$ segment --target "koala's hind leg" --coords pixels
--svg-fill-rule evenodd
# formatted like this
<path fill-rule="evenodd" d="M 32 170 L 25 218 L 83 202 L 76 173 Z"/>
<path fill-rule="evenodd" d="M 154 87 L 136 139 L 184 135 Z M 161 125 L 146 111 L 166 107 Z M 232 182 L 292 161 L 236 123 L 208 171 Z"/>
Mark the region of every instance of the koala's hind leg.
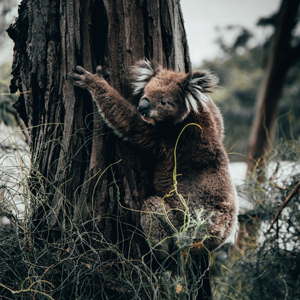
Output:
<path fill-rule="evenodd" d="M 172 210 L 168 203 L 158 196 L 152 196 L 145 201 L 142 207 L 141 218 L 141 225 L 147 238 L 150 245 L 155 254 L 158 259 L 164 259 L 170 255 L 174 247 L 174 238 L 173 236 L 177 228 L 178 230 L 178 221 L 176 221 L 174 210 Z"/>

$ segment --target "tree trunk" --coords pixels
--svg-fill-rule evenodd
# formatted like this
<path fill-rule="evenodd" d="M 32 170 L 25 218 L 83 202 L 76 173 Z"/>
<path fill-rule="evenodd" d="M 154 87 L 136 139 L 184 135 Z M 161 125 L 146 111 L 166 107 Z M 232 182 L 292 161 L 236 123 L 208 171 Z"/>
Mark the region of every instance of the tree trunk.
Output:
<path fill-rule="evenodd" d="M 132 1 L 128 0 L 98 1 L 87 0 L 65 1 L 45 0 L 41 1 L 23 0 L 19 8 L 19 16 L 14 25 L 8 31 L 15 44 L 11 87 L 12 93 L 18 90 L 22 93 L 15 105 L 21 117 L 29 129 L 32 164 L 30 183 L 32 195 L 32 208 L 37 221 L 33 227 L 41 237 L 53 241 L 65 236 L 75 227 L 91 233 L 90 240 L 99 239 L 113 245 L 128 259 L 142 260 L 149 251 L 148 245 L 142 234 L 140 226 L 140 209 L 142 201 L 149 192 L 150 184 L 149 171 L 151 167 L 146 164 L 143 156 L 127 143 L 120 140 L 105 125 L 93 104 L 90 95 L 83 91 L 75 90 L 68 76 L 79 65 L 94 73 L 97 65 L 101 65 L 105 71 L 109 72 L 109 83 L 131 102 L 136 103 L 137 99 L 131 98 L 130 67 L 138 60 L 144 58 L 152 59 L 167 68 L 189 72 L 191 67 L 181 11 L 178 0 Z M 102 258 L 107 260 L 113 255 L 107 251 Z"/>
<path fill-rule="evenodd" d="M 299 0 L 283 0 L 277 19 L 273 41 L 270 52 L 268 57 L 265 75 L 257 97 L 256 114 L 251 131 L 247 155 L 247 159 L 248 171 L 252 171 L 255 169 L 257 160 L 261 158 L 270 150 L 274 137 L 277 115 L 278 105 L 282 92 L 287 72 L 293 60 L 291 57 L 294 56 L 291 46 L 292 30 L 296 24 L 295 19 L 297 15 L 299 6 Z"/>

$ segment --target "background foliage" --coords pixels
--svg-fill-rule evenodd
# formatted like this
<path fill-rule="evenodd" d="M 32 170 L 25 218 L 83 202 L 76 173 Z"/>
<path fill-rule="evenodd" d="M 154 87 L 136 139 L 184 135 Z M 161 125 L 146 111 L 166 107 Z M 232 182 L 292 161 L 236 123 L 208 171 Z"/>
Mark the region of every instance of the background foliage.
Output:
<path fill-rule="evenodd" d="M 265 171 L 265 180 L 262 184 L 257 181 L 255 176 L 249 177 L 245 184 L 239 188 L 239 196 L 252 204 L 252 208 L 240 216 L 240 225 L 244 229 L 249 229 L 241 232 L 243 236 L 242 244 L 237 243 L 237 247 L 233 251 L 231 258 L 221 264 L 219 274 L 215 277 L 216 299 L 267 299 L 280 299 L 291 300 L 300 299 L 300 204 L 300 195 L 299 191 L 300 179 L 300 140 L 291 142 L 285 142 L 274 148 L 264 159 L 267 167 Z M 291 195 L 294 189 L 299 189 L 288 202 L 271 229 L 270 225 L 282 203 Z M 244 219 L 249 224 L 242 224 Z"/>
<path fill-rule="evenodd" d="M 244 161 L 244 155 L 246 154 L 250 130 L 254 118 L 255 110 L 255 102 L 263 76 L 267 56 L 271 37 L 262 44 L 250 49 L 247 45 L 247 41 L 252 37 L 247 30 L 242 30 L 241 35 L 238 35 L 232 46 L 224 45 L 225 41 L 219 40 L 220 47 L 224 50 L 224 57 L 204 62 L 204 66 L 210 69 L 218 75 L 220 79 L 219 89 L 213 94 L 213 98 L 219 107 L 224 117 L 225 131 L 225 138 L 224 142 L 226 147 L 231 152 L 237 153 L 239 155 L 230 155 L 230 161 Z M 291 140 L 298 137 L 300 133 L 300 103 L 299 99 L 300 95 L 300 63 L 299 61 L 289 70 L 279 108 L 275 140 L 274 144 L 278 143 L 282 137 L 287 140 Z M 246 40 L 240 37 L 246 33 Z"/>
<path fill-rule="evenodd" d="M 11 77 L 10 73 L 11 71 L 11 61 L 4 61 L 1 58 L 0 69 L 0 123 L 10 126 L 14 126 L 18 125 L 17 119 L 16 112 L 12 105 L 16 99 L 16 95 L 11 95 L 9 89 L 9 85 Z M 8 40 L 8 36 L 6 30 L 12 22 L 14 15 L 13 11 L 17 5 L 17 0 L 0 0 L 0 49 L 2 48 L 2 54 L 4 54 L 3 51 L 6 47 L 6 43 Z"/>
<path fill-rule="evenodd" d="M 9 87 L 9 82 L 11 78 L 10 72 L 12 67 L 8 64 L 6 64 L 1 67 L 0 68 L 0 123 L 3 123 L 8 126 L 17 126 L 18 124 L 17 114 L 15 109 L 13 106 L 13 104 L 17 98 L 17 96 L 12 94 L 10 94 Z"/>

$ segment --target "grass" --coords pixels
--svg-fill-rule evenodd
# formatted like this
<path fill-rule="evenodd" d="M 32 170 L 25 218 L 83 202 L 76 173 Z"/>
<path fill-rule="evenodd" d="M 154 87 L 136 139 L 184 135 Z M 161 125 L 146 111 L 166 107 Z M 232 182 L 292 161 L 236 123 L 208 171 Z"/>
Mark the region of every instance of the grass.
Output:
<path fill-rule="evenodd" d="M 21 151 L 14 152 L 6 148 L 6 153 L 2 158 L 0 171 L 1 185 L 0 212 L 11 222 L 6 226 L 0 226 L 0 299 L 191 299 L 195 299 L 206 275 L 205 271 L 199 269 L 199 264 L 189 254 L 190 232 L 194 232 L 194 237 L 205 228 L 205 220 L 200 210 L 194 215 L 187 215 L 186 223 L 177 233 L 177 250 L 172 257 L 176 267 L 170 270 L 168 262 L 163 262 L 155 268 L 145 260 L 134 260 L 125 255 L 119 246 L 106 240 L 99 230 L 88 231 L 86 224 L 75 224 L 67 214 L 62 218 L 69 221 L 60 223 L 60 237 L 55 239 L 51 238 L 51 231 L 40 225 L 47 221 L 47 215 L 36 214 L 37 208 L 51 209 L 49 194 L 41 192 L 43 188 L 41 184 L 39 196 L 35 196 L 27 182 L 30 167 L 25 162 L 29 154 Z M 250 174 L 244 185 L 239 187 L 238 194 L 252 204 L 252 208 L 239 216 L 240 229 L 236 246 L 227 245 L 211 255 L 210 264 L 213 274 L 214 300 L 233 299 L 300 299 L 300 219 L 299 192 L 286 201 L 300 181 L 300 141 L 280 143 L 265 159 L 264 182 L 258 182 L 256 177 Z M 3 167 L 8 160 L 14 165 L 22 176 L 12 177 L 12 173 Z M 270 230 L 270 226 L 284 200 L 287 202 Z M 17 201 L 24 203 L 24 210 L 21 215 L 17 207 Z M 12 133 L 5 138 L 9 145 L 14 145 Z M 34 169 L 37 180 L 42 184 L 44 178 Z M 71 204 L 70 199 L 64 199 L 66 206 Z M 176 169 L 173 176 L 176 182 Z M 149 256 L 153 255 L 150 247 Z"/>
<path fill-rule="evenodd" d="M 240 226 L 238 240 L 231 259 L 221 262 L 218 275 L 215 279 L 215 299 L 254 299 L 274 299 L 291 300 L 300 299 L 300 204 L 300 197 L 299 192 L 294 192 L 299 185 L 300 177 L 300 141 L 282 142 L 263 158 L 266 167 L 263 172 L 264 182 L 259 182 L 254 174 L 250 174 L 244 185 L 239 187 L 239 195 L 252 204 L 252 208 L 239 216 Z M 284 202 L 286 207 L 281 207 Z"/>
<path fill-rule="evenodd" d="M 193 259 L 189 253 L 190 241 L 187 237 L 186 231 L 193 231 L 195 239 L 198 231 L 205 230 L 205 221 L 202 217 L 202 211 L 197 212 L 195 218 L 188 216 L 188 221 L 176 235 L 178 248 L 169 258 L 154 267 L 147 259 L 135 260 L 124 254 L 119 246 L 120 242 L 116 244 L 106 241 L 101 231 L 95 228 L 91 232 L 86 223 L 75 223 L 67 213 L 68 209 L 63 210 L 64 216 L 60 219 L 64 220 L 54 229 L 60 232 L 59 237 L 53 238 L 51 230 L 45 226 L 48 216 L 47 212 L 54 210 L 51 206 L 51 194 L 47 193 L 43 183 L 47 180 L 24 159 L 24 154 L 18 151 L 3 154 L 2 167 L 0 171 L 0 178 L 5 178 L 12 172 L 4 166 L 8 159 L 16 166 L 18 175 L 2 182 L 0 204 L 1 216 L 9 219 L 9 225 L 0 226 L 0 299 L 139 299 L 194 299 L 203 283 L 203 279 L 206 274 L 199 269 L 199 263 Z M 27 181 L 29 174 L 34 174 L 39 190 L 35 192 Z M 5 137 L 9 145 L 13 145 L 14 134 L 12 133 Z M 72 206 L 71 199 L 64 198 L 64 207 Z M 23 209 L 22 213 L 16 208 L 17 202 L 23 203 Z M 151 246 L 148 255 L 155 260 Z M 53 186 L 53 193 L 58 192 L 59 187 Z M 112 168 L 108 167 L 106 173 Z"/>

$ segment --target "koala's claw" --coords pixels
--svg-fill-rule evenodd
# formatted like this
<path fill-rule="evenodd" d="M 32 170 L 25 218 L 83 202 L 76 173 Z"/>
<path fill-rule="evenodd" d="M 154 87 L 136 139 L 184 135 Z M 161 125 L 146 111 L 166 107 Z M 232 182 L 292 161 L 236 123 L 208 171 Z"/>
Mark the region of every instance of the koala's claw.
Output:
<path fill-rule="evenodd" d="M 69 78 L 72 80 L 74 85 L 76 86 L 83 87 L 84 85 L 84 76 L 74 73 L 70 73 L 72 74 L 69 74 Z"/>
<path fill-rule="evenodd" d="M 96 70 L 96 74 L 93 74 L 89 72 L 81 66 L 77 66 L 74 73 L 69 74 L 68 77 L 72 80 L 74 85 L 84 89 L 92 90 L 96 88 L 97 86 L 100 87 L 102 78 L 108 77 L 110 76 L 106 74 L 107 72 L 103 75 L 103 71 L 101 66 L 98 66 Z"/>
<path fill-rule="evenodd" d="M 88 73 L 82 66 L 78 66 L 77 65 L 76 70 L 79 74 L 83 74 Z"/>
<path fill-rule="evenodd" d="M 96 71 L 96 73 L 100 76 L 104 75 L 103 74 L 103 70 L 102 66 L 98 65 L 100 66 L 97 66 Z"/>
<path fill-rule="evenodd" d="M 100 66 L 97 66 L 96 70 L 96 74 L 101 77 L 103 77 L 106 81 L 110 76 L 110 72 L 108 70 L 104 72 L 104 68 L 103 70 L 102 66 L 98 65 Z"/>

